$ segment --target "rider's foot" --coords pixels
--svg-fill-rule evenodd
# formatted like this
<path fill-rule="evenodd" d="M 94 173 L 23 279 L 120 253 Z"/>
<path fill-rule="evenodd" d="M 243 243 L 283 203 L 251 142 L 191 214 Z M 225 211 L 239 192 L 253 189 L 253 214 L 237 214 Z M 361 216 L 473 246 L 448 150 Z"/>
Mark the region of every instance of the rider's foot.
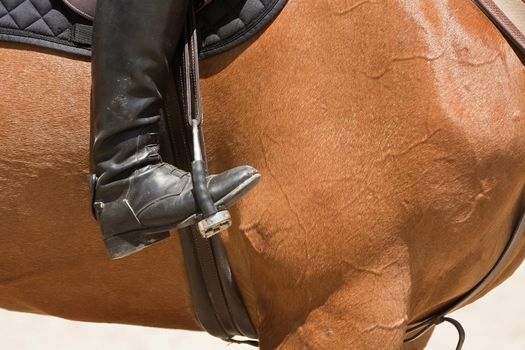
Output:
<path fill-rule="evenodd" d="M 182 171 L 166 163 L 152 164 L 134 172 L 132 176 L 119 184 L 97 186 L 95 194 L 95 212 L 100 224 L 107 250 L 112 258 L 120 258 L 140 250 L 168 236 L 164 232 L 173 229 L 185 227 L 196 223 L 203 218 L 198 212 L 192 190 L 191 174 Z M 213 176 L 208 177 L 208 187 L 213 200 L 218 208 L 226 208 L 230 206 L 257 184 L 260 177 L 259 173 L 251 167 L 246 166 L 235 168 Z"/>
<path fill-rule="evenodd" d="M 92 154 L 95 165 L 94 208 L 101 227 L 109 254 L 113 258 L 126 256 L 167 237 L 166 231 L 195 223 L 200 217 L 193 195 L 191 175 L 163 162 L 159 154 L 159 123 L 168 84 L 173 75 L 170 69 L 186 15 L 187 0 L 105 0 L 97 2 L 96 19 L 94 24 L 92 60 L 93 100 L 92 116 L 93 120 L 94 142 Z M 255 169 L 246 166 L 235 168 L 207 179 L 213 201 L 220 207 L 230 206 L 258 182 L 259 175 Z"/>

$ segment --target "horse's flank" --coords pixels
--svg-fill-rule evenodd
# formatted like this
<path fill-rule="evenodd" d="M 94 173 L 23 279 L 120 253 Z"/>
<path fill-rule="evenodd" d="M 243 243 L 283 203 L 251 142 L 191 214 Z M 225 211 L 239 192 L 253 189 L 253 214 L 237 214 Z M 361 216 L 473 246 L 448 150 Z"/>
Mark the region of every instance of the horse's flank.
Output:
<path fill-rule="evenodd" d="M 256 42 L 203 64 L 207 141 L 213 173 L 238 164 L 252 164 L 263 173 L 263 182 L 232 211 L 239 226 L 225 237 L 228 253 L 252 317 L 260 333 L 263 348 L 378 348 L 400 348 L 407 324 L 443 306 L 472 288 L 496 262 L 523 207 L 525 139 L 525 72 L 519 58 L 493 26 L 473 4 L 459 0 L 366 2 L 334 0 L 311 2 L 291 1 L 277 20 Z M 89 171 L 89 64 L 46 52 L 36 52 L 20 46 L 3 45 L 0 54 L 1 123 L 0 132 L 0 215 L 0 306 L 7 309 L 50 314 L 74 319 L 191 329 L 199 329 L 193 313 L 177 238 L 120 261 L 108 261 L 89 209 L 89 196 L 85 177 Z M 504 274 L 508 276 L 523 259 L 523 248 Z"/>

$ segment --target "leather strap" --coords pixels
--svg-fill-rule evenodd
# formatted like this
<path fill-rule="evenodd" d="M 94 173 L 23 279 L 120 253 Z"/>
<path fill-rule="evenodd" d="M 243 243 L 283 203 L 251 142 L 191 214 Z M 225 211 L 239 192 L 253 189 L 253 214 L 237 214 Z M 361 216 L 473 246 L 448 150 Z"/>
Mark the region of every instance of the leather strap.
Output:
<path fill-rule="evenodd" d="M 445 309 L 438 312 L 422 320 L 416 322 L 408 326 L 405 338 L 405 342 L 410 342 L 418 338 L 424 334 L 434 326 L 440 323 L 444 319 L 446 315 L 464 306 L 469 303 L 481 294 L 486 291 L 487 287 L 500 277 L 503 270 L 508 264 L 523 240 L 525 235 L 525 212 L 524 212 L 516 228 L 511 235 L 507 244 L 495 265 L 481 281 L 468 292 L 461 297 L 461 298 Z"/>
<path fill-rule="evenodd" d="M 93 36 L 92 26 L 79 23 L 77 23 L 73 25 L 71 33 L 71 41 L 72 41 L 78 44 L 87 45 L 91 45 L 92 41 L 92 34 Z"/>
<path fill-rule="evenodd" d="M 505 36 L 518 50 L 521 54 L 525 56 L 525 0 L 473 0 L 477 5 L 498 28 Z"/>
<path fill-rule="evenodd" d="M 181 229 L 179 235 L 185 260 L 195 313 L 203 328 L 209 333 L 214 336 L 230 342 L 240 342 L 233 338 L 239 336 L 257 339 L 257 333 L 251 321 L 234 278 L 232 272 L 221 237 L 217 235 L 209 239 L 204 239 L 193 226 L 192 228 Z M 181 47 L 182 54 L 175 64 L 177 68 L 175 81 L 178 86 L 174 84 L 170 87 L 166 100 L 165 119 L 166 138 L 169 147 L 160 147 L 168 151 L 163 153 L 163 158 L 169 162 L 173 162 L 179 167 L 186 170 L 191 168 L 192 155 L 191 142 L 191 130 L 186 119 L 189 114 L 200 112 L 199 98 L 193 98 L 199 94 L 198 86 L 195 82 L 188 84 L 188 78 L 199 80 L 198 71 L 195 67 L 198 59 L 198 50 L 193 6 L 191 4 Z M 248 344 L 258 346 L 258 341 L 240 341 Z"/>

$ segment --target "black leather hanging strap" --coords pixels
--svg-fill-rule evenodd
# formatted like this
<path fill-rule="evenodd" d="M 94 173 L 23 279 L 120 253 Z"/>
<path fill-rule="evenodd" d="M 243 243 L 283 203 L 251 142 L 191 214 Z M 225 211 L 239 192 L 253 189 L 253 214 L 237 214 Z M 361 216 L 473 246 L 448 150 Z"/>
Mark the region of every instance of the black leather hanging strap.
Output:
<path fill-rule="evenodd" d="M 193 227 L 180 230 L 179 234 L 185 260 L 194 308 L 197 317 L 205 330 L 212 335 L 227 341 L 236 342 L 234 336 L 241 336 L 257 340 L 257 333 L 251 321 L 234 278 L 232 272 L 221 237 L 216 235 L 209 239 L 204 239 L 196 229 Z M 172 85 L 166 99 L 165 122 L 167 147 L 160 147 L 169 150 L 163 154 L 164 159 L 175 164 L 181 168 L 187 170 L 191 169 L 192 154 L 191 129 L 187 121 L 190 114 L 200 112 L 200 103 L 198 87 L 198 51 L 194 11 L 190 8 L 184 36 L 181 44 L 182 56 L 175 62 L 176 72 L 176 84 Z M 241 341 L 241 342 L 257 346 L 258 341 Z"/>
<path fill-rule="evenodd" d="M 522 212 L 521 216 L 514 230 L 511 234 L 508 241 L 499 258 L 492 268 L 477 285 L 453 303 L 445 308 L 423 319 L 408 325 L 407 331 L 405 337 L 405 342 L 410 342 L 417 339 L 430 330 L 436 325 L 442 322 L 448 314 L 466 305 L 487 291 L 487 288 L 499 278 L 508 264 L 515 255 L 525 239 L 525 212 Z M 464 337 L 460 332 L 460 336 Z"/>

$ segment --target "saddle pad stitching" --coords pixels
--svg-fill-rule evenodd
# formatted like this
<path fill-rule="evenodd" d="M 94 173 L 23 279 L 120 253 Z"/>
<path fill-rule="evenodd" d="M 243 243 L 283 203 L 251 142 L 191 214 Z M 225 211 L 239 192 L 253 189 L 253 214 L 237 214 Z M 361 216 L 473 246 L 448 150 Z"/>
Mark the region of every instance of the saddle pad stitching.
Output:
<path fill-rule="evenodd" d="M 213 50 L 215 46 L 219 47 L 230 43 L 247 34 L 250 30 L 258 26 L 260 20 L 270 13 L 274 8 L 275 4 L 280 0 L 273 0 L 272 6 L 265 6 L 265 10 L 258 16 L 257 15 L 256 20 L 249 21 L 252 25 L 245 27 L 247 28 L 245 31 L 237 33 L 228 37 L 227 39 L 222 39 L 219 45 L 214 43 L 204 47 L 208 50 Z M 247 25 L 243 20 L 239 18 L 244 25 Z"/>
<path fill-rule="evenodd" d="M 64 39 L 46 36 L 41 34 L 30 32 L 24 31 L 20 29 L 0 28 L 0 35 L 4 34 L 11 35 L 9 34 L 28 38 L 41 40 L 50 41 L 57 44 L 66 45 L 75 48 L 79 48 L 73 44 L 69 41 Z"/>
<path fill-rule="evenodd" d="M 23 0 L 20 3 L 11 9 L 7 9 L 4 4 L 2 4 L 3 6 L 6 10 L 7 11 L 5 15 L 1 17 L 0 18 L 1 19 L 5 17 L 5 16 L 9 16 L 13 21 L 20 29 L 24 29 L 30 26 L 35 23 L 38 19 L 30 23 L 30 24 L 23 28 L 21 26 L 11 14 L 12 11 L 14 11 L 27 2 L 27 0 Z M 42 16 L 42 15 L 34 5 L 33 5 L 30 0 L 29 3 L 35 10 L 37 12 Z"/>
<path fill-rule="evenodd" d="M 0 20 L 7 16 L 11 19 L 13 23 L 15 23 L 19 30 L 23 30 L 30 27 L 41 19 L 45 24 L 49 30 L 56 37 L 62 35 L 68 31 L 68 28 L 59 33 L 55 33 L 49 23 L 46 21 L 45 16 L 49 14 L 54 8 L 50 8 L 46 13 L 41 13 L 39 9 L 29 0 L 23 0 L 12 8 L 8 9 L 5 4 L 1 3 L 0 4 L 6 11 L 5 15 L 0 16 Z M 16 18 L 11 15 L 11 12 L 14 11 L 24 4 L 29 4 L 41 17 L 34 20 L 25 26 L 20 25 L 16 19 Z M 37 34 L 39 33 L 34 33 Z"/>
<path fill-rule="evenodd" d="M 225 11 L 223 16 L 218 20 L 215 22 L 220 22 L 224 21 L 227 17 L 231 16 L 232 11 L 235 13 L 240 13 L 242 9 L 246 6 L 247 2 L 243 3 L 245 4 L 239 3 L 237 5 L 233 5 L 227 0 L 225 2 L 228 7 L 228 11 Z M 242 22 L 243 26 L 246 26 L 246 22 L 240 17 L 236 18 L 235 19 L 235 20 L 239 20 Z M 262 8 L 266 8 L 269 6 L 265 6 L 260 0 L 257 0 L 257 3 L 264 7 Z M 222 37 L 221 40 L 225 40 Z M 216 34 L 220 37 L 218 33 Z M 233 21 L 229 22 L 232 23 Z"/>
<path fill-rule="evenodd" d="M 69 55 L 73 55 L 80 59 L 85 59 L 90 57 L 90 52 L 88 49 L 77 46 L 69 42 L 59 41 L 52 41 L 47 38 L 43 39 L 32 35 L 26 36 L 21 35 L 18 33 L 13 33 L 3 28 L 0 28 L 0 41 L 9 42 L 15 43 L 23 45 L 28 45 L 36 47 L 35 49 L 42 48 L 54 50 Z"/>
<path fill-rule="evenodd" d="M 46 21 L 46 17 L 50 12 L 50 11 L 43 15 L 42 16 L 42 20 L 50 29 L 55 35 L 57 37 L 58 37 L 63 34 L 67 31 L 69 30 L 67 29 L 66 29 L 59 33 L 55 34 L 51 27 L 51 25 Z M 36 24 L 36 21 L 35 22 Z"/>

